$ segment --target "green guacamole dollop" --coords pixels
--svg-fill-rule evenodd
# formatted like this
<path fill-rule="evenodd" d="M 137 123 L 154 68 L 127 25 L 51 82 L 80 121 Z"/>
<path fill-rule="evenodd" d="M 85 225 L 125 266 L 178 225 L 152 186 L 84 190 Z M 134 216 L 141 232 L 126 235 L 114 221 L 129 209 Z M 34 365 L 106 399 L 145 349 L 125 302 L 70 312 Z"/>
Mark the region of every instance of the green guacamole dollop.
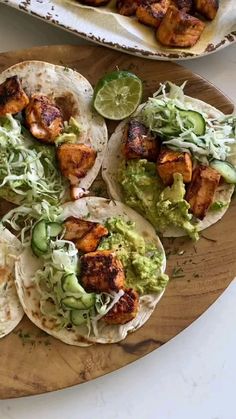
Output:
<path fill-rule="evenodd" d="M 188 211 L 190 207 L 188 203 L 184 198 L 185 192 L 185 186 L 183 180 L 182 175 L 177 173 L 174 176 L 174 181 L 171 187 L 165 187 L 157 173 L 155 164 L 142 159 L 143 160 L 130 160 L 122 163 L 118 173 L 118 180 L 122 187 L 125 202 L 143 215 L 149 220 L 158 232 L 163 233 L 166 229 L 175 227 L 184 229 L 191 238 L 195 240 L 199 238 L 197 231 L 197 226 L 192 221 L 192 216 Z"/>
<path fill-rule="evenodd" d="M 64 127 L 64 129 L 62 133 L 57 137 L 55 141 L 56 145 L 58 145 L 64 143 L 76 143 L 81 133 L 81 127 L 77 120 L 75 118 L 71 117 L 70 117 L 69 121 Z"/>
<path fill-rule="evenodd" d="M 115 251 L 125 270 L 125 285 L 137 290 L 139 294 L 157 293 L 163 290 L 166 286 L 169 279 L 167 275 L 161 272 L 163 264 L 164 255 L 163 252 L 157 249 L 156 244 L 145 240 L 135 229 L 135 223 L 126 221 L 120 217 L 114 217 L 106 220 L 106 226 L 109 232 L 109 236 L 103 239 L 98 248 L 101 250 L 111 250 Z"/>

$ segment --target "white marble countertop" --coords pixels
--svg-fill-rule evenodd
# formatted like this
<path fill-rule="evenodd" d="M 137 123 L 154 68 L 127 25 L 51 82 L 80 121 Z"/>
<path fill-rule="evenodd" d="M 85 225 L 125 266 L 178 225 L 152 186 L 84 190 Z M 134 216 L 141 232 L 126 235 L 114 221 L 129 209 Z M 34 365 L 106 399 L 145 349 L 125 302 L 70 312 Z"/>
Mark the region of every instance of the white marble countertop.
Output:
<path fill-rule="evenodd" d="M 122 369 L 88 383 L 68 389 L 44 395 L 11 400 L 0 401 L 0 419 L 57 419 L 61 418 L 70 419 L 158 419 L 236 419 L 234 400 L 235 396 L 236 376 L 235 349 L 236 345 L 236 330 L 235 326 L 236 310 L 236 283 L 235 281 L 212 307 L 191 326 L 167 344 L 140 360 Z M 0 4 L 0 52 L 39 45 L 58 44 L 80 44 L 84 41 L 55 27 Z M 236 44 L 217 53 L 197 60 L 180 63 L 206 78 L 216 85 L 236 103 Z"/>

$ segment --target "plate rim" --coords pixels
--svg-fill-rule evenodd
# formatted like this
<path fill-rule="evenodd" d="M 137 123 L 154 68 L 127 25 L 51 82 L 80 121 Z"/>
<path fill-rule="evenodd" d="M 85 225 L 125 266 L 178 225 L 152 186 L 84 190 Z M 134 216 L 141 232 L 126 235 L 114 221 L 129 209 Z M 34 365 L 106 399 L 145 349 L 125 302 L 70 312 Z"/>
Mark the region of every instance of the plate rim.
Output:
<path fill-rule="evenodd" d="M 204 52 L 198 54 L 187 51 L 183 51 L 179 53 L 175 53 L 174 50 L 170 52 L 164 52 L 158 51 L 154 53 L 148 50 L 130 47 L 102 39 L 98 36 L 91 33 L 81 32 L 74 28 L 74 29 L 66 26 L 62 23 L 60 23 L 58 14 L 56 20 L 51 16 L 46 16 L 30 9 L 30 0 L 22 1 L 18 0 L 17 4 L 13 3 L 12 0 L 0 0 L 1 3 L 10 7 L 18 10 L 64 30 L 90 42 L 131 55 L 152 60 L 173 61 L 179 60 L 182 61 L 195 59 L 213 54 L 235 43 L 236 43 L 236 30 L 233 30 L 226 34 L 222 40 L 215 46 L 209 43 Z"/>

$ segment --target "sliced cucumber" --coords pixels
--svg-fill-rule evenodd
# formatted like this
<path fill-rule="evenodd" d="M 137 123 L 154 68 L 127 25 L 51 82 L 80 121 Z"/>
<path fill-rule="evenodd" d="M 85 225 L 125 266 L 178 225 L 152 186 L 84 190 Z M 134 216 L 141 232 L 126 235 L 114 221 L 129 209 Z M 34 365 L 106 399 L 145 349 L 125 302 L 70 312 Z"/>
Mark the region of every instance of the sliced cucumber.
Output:
<path fill-rule="evenodd" d="M 65 292 L 80 293 L 84 294 L 85 292 L 82 286 L 80 285 L 76 276 L 74 273 L 69 273 L 71 274 L 65 274 L 62 279 L 62 287 Z"/>
<path fill-rule="evenodd" d="M 228 162 L 224 161 L 216 160 L 217 159 L 210 161 L 210 166 L 216 170 L 224 179 L 227 183 L 232 184 L 236 184 L 236 171 L 235 167 Z"/>
<path fill-rule="evenodd" d="M 48 233 L 49 237 L 55 238 L 56 237 L 60 234 L 62 233 L 63 229 L 62 225 L 56 222 L 51 222 L 47 224 L 48 229 Z"/>
<path fill-rule="evenodd" d="M 85 307 L 86 308 L 88 309 L 92 307 L 95 303 L 95 294 L 93 293 L 86 293 L 81 296 L 81 300 L 83 303 Z"/>
<path fill-rule="evenodd" d="M 36 255 L 38 257 L 40 257 L 44 255 L 46 253 L 41 251 L 32 243 L 34 242 L 31 242 L 31 248 L 35 256 Z"/>
<path fill-rule="evenodd" d="M 181 130 L 179 128 L 166 125 L 166 126 L 161 127 L 161 131 L 164 135 L 169 136 L 173 135 L 177 135 L 181 133 Z"/>
<path fill-rule="evenodd" d="M 76 299 L 75 297 L 66 297 L 61 300 L 63 304 L 66 308 L 73 309 L 84 309 L 86 308 L 84 304 L 80 299 Z"/>
<path fill-rule="evenodd" d="M 88 315 L 87 311 L 83 310 L 72 310 L 71 313 L 71 321 L 73 325 L 78 326 L 82 325 L 82 324 L 86 323 L 86 322 Z"/>
<path fill-rule="evenodd" d="M 40 220 L 42 221 L 37 222 L 34 227 L 32 233 L 32 245 L 42 253 L 46 253 L 48 251 L 49 241 L 48 235 L 47 232 L 47 226 L 45 221 L 44 220 Z"/>
<path fill-rule="evenodd" d="M 188 111 L 183 110 L 179 110 L 180 114 L 180 115 L 184 120 L 184 124 L 185 128 L 192 128 L 193 131 L 196 135 L 201 136 L 199 135 L 204 135 L 206 130 L 206 123 L 204 118 L 201 113 L 197 112 L 198 111 L 186 110 Z"/>

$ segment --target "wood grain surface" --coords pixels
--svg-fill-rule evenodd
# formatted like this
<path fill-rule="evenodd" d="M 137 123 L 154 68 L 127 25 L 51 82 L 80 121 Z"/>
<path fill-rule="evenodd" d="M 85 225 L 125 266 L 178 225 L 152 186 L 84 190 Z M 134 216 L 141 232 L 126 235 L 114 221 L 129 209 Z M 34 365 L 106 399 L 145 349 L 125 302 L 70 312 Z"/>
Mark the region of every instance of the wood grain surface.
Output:
<path fill-rule="evenodd" d="M 126 338 L 123 342 L 109 345 L 95 345 L 88 348 L 72 347 L 52 338 L 32 325 L 25 317 L 16 330 L 6 337 L 0 340 L 0 398 L 10 398 L 47 392 L 81 383 L 115 370 L 136 360 L 167 342 L 198 318 L 224 291 L 236 274 L 236 249 L 235 245 L 236 233 L 235 213 L 236 208 L 234 199 L 224 219 L 204 232 L 197 244 L 186 238 L 163 240 L 168 257 L 167 264 L 167 271 L 171 279 L 166 291 L 150 320 L 140 329 Z M 207 81 L 184 68 L 169 62 L 156 62 L 130 56 L 100 47 L 90 46 L 51 46 L 0 54 L 0 71 L 13 64 L 25 60 L 37 59 L 68 66 L 79 71 L 94 85 L 104 73 L 119 68 L 133 71 L 144 80 L 145 98 L 156 90 L 159 83 L 168 80 L 179 83 L 188 80 L 186 93 L 210 103 L 225 113 L 233 112 L 233 104 L 223 94 Z M 177 267 L 181 268 L 180 278 L 173 278 L 173 273 Z M 110 132 L 114 128 L 115 124 L 109 124 Z M 0 211 L 5 210 L 5 206 L 1 202 Z M 199 345 L 205 344 L 199 341 Z"/>

